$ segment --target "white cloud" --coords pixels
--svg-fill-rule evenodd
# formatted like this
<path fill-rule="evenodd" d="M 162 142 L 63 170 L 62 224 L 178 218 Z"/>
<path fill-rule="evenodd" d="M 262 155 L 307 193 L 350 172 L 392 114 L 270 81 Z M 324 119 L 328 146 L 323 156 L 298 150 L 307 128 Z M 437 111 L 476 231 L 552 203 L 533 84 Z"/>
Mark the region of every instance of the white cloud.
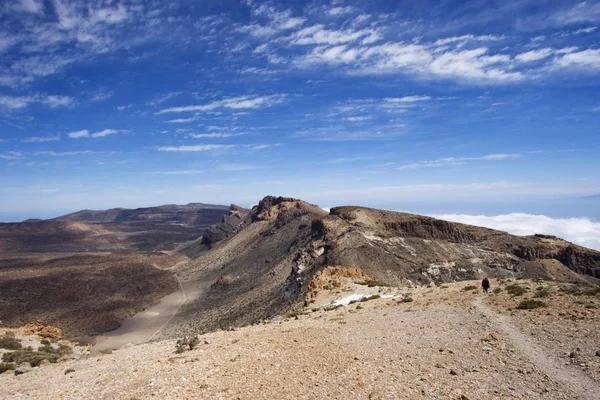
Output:
<path fill-rule="evenodd" d="M 78 131 L 75 131 L 68 134 L 68 137 L 73 138 L 79 138 L 88 137 L 89 135 L 89 131 L 87 130 L 82 130 Z"/>
<path fill-rule="evenodd" d="M 331 30 L 327 29 L 322 25 L 314 25 L 296 32 L 292 35 L 291 40 L 292 43 L 298 45 L 308 45 L 317 44 L 336 45 L 355 41 L 359 39 L 369 37 L 372 35 L 377 34 L 376 30 L 371 29 L 351 30 Z"/>
<path fill-rule="evenodd" d="M 600 49 L 589 49 L 575 52 L 571 52 L 562 56 L 555 61 L 556 65 L 563 67 L 567 67 L 574 66 L 583 67 L 600 68 Z"/>
<path fill-rule="evenodd" d="M 182 92 L 169 92 L 162 95 L 158 96 L 151 101 L 147 103 L 149 105 L 155 107 L 169 100 L 182 94 Z"/>
<path fill-rule="evenodd" d="M 54 136 L 38 137 L 29 137 L 24 139 L 23 142 L 26 143 L 44 143 L 48 142 L 59 141 L 60 139 L 60 135 L 52 135 Z"/>
<path fill-rule="evenodd" d="M 347 7 L 334 7 L 327 10 L 327 14 L 331 16 L 337 16 L 347 14 L 354 12 L 354 8 L 350 6 L 345 6 Z"/>
<path fill-rule="evenodd" d="M 14 151 L 10 151 L 0 155 L 0 159 L 9 160 L 15 160 L 22 159 L 24 156 L 24 154 L 20 152 Z"/>
<path fill-rule="evenodd" d="M 553 49 L 547 48 L 537 50 L 533 50 L 523 53 L 516 55 L 515 60 L 522 62 L 528 62 L 537 61 L 546 58 L 550 56 L 554 53 Z"/>
<path fill-rule="evenodd" d="M 475 157 L 450 157 L 433 160 L 422 161 L 414 163 L 402 165 L 394 169 L 399 170 L 408 170 L 422 168 L 435 168 L 455 165 L 462 165 L 470 161 L 496 161 L 519 158 L 523 155 L 516 153 L 501 153 L 497 154 L 491 154 Z"/>
<path fill-rule="evenodd" d="M 164 146 L 156 148 L 160 151 L 173 152 L 201 152 L 215 150 L 220 150 L 235 147 L 234 145 L 186 145 L 182 146 Z"/>
<path fill-rule="evenodd" d="M 73 101 L 73 97 L 65 96 L 50 95 L 46 96 L 38 94 L 31 96 L 0 96 L 0 106 L 9 109 L 19 109 L 24 108 L 33 103 L 41 103 L 49 106 L 53 108 L 64 106 L 69 106 Z"/>
<path fill-rule="evenodd" d="M 347 117 L 346 119 L 351 122 L 357 122 L 366 121 L 372 119 L 372 117 L 364 116 L 355 116 L 353 117 Z"/>
<path fill-rule="evenodd" d="M 49 95 L 44 99 L 41 101 L 45 104 L 48 105 L 52 108 L 61 107 L 65 107 L 71 105 L 73 101 L 73 98 L 68 96 Z"/>
<path fill-rule="evenodd" d="M 91 133 L 86 129 L 87 130 L 82 130 L 69 133 L 68 135 L 69 137 L 74 139 L 81 138 L 98 138 L 107 136 L 115 134 L 122 132 L 123 131 L 112 129 L 106 129 L 97 132 Z"/>
<path fill-rule="evenodd" d="M 465 43 L 469 41 L 498 41 L 504 39 L 504 36 L 488 35 L 482 35 L 476 36 L 478 35 L 467 34 L 469 35 L 465 35 L 439 39 L 433 44 L 436 46 L 441 46 L 453 43 Z"/>
<path fill-rule="evenodd" d="M 34 102 L 34 98 L 29 96 L 0 96 L 0 107 L 11 109 L 18 109 L 27 107 L 30 103 Z"/>
<path fill-rule="evenodd" d="M 42 13 L 44 7 L 43 0 L 20 0 L 15 4 L 13 5 L 13 9 L 20 11 L 36 14 Z"/>
<path fill-rule="evenodd" d="M 101 101 L 106 100 L 112 97 L 114 93 L 112 90 L 110 90 L 102 89 L 95 92 L 90 96 L 90 100 L 95 102 L 97 101 Z"/>
<path fill-rule="evenodd" d="M 189 137 L 197 139 L 206 138 L 223 138 L 234 137 L 244 135 L 244 133 L 207 133 L 201 134 L 197 133 L 195 134 L 190 134 Z"/>
<path fill-rule="evenodd" d="M 181 118 L 164 121 L 167 123 L 185 123 L 192 122 L 197 120 L 197 118 L 192 117 L 190 118 Z"/>
<path fill-rule="evenodd" d="M 221 108 L 232 109 L 251 109 L 263 107 L 268 107 L 283 102 L 286 96 L 287 95 L 282 94 L 277 95 L 263 96 L 239 96 L 216 101 L 203 105 L 198 105 L 175 107 L 173 107 L 161 110 L 156 114 L 188 112 L 206 112 Z"/>
<path fill-rule="evenodd" d="M 553 235 L 583 246 L 595 249 L 600 251 L 600 223 L 584 218 L 552 218 L 542 215 L 535 215 L 519 213 L 494 216 L 452 214 L 432 215 L 436 218 L 472 225 L 479 226 L 505 231 L 517 235 L 532 235 L 537 233 L 542 234 Z"/>
<path fill-rule="evenodd" d="M 411 103 L 424 101 L 431 100 L 431 96 L 404 96 L 406 97 L 396 98 L 386 98 L 385 100 L 386 102 L 395 103 Z"/>

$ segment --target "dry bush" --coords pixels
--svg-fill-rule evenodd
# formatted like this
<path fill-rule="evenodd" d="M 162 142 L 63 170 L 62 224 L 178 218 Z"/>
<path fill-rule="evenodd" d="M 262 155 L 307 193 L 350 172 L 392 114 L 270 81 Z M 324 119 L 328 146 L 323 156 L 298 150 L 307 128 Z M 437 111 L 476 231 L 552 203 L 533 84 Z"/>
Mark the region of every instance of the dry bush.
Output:
<path fill-rule="evenodd" d="M 474 285 L 469 285 L 462 288 L 462 289 L 463 292 L 467 291 L 476 290 L 478 289 L 478 286 Z"/>
<path fill-rule="evenodd" d="M 541 301 L 530 299 L 526 300 L 524 300 L 520 302 L 518 306 L 515 308 L 520 309 L 534 309 L 542 307 L 547 307 L 546 303 Z"/>
<path fill-rule="evenodd" d="M 200 342 L 198 336 L 194 336 L 190 337 L 185 336 L 182 338 L 177 340 L 175 353 L 179 354 L 184 352 L 187 351 L 193 350 Z"/>
<path fill-rule="evenodd" d="M 230 275 L 222 275 L 212 284 L 211 285 L 211 289 L 221 288 L 226 287 L 232 284 L 234 280 L 232 276 Z"/>
<path fill-rule="evenodd" d="M 528 291 L 528 289 L 522 286 L 516 284 L 512 284 L 507 286 L 506 285 L 506 290 L 510 295 L 515 296 L 520 296 L 524 294 Z"/>
<path fill-rule="evenodd" d="M 19 340 L 12 336 L 7 335 L 3 335 L 5 336 L 0 337 L 0 348 L 6 349 L 9 350 L 18 350 L 22 348 L 22 346 Z"/>

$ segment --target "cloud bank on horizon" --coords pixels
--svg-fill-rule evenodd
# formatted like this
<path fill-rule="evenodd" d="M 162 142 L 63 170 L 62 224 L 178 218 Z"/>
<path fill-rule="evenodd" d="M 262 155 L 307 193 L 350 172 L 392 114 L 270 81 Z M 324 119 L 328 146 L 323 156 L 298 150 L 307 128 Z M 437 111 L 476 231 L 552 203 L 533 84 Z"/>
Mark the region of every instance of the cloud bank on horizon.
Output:
<path fill-rule="evenodd" d="M 556 236 L 579 245 L 600 251 L 600 223 L 592 221 L 586 218 L 553 218 L 542 215 L 535 215 L 519 213 L 513 213 L 504 215 L 490 216 L 478 215 L 450 214 L 432 215 L 433 217 L 449 221 L 490 228 L 508 232 L 512 234 L 521 236 L 537 234 L 544 234 Z"/>
<path fill-rule="evenodd" d="M 49 214 L 86 208 L 134 207 L 164 203 L 209 202 L 250 204 L 268 193 L 279 193 L 323 204 L 349 203 L 396 208 L 404 202 L 427 203 L 473 215 L 476 202 L 494 203 L 489 212 L 499 214 L 504 203 L 527 202 L 545 208 L 556 199 L 573 199 L 600 194 L 600 160 L 597 155 L 600 149 L 600 1 L 527 0 L 515 2 L 484 2 L 476 0 L 376 1 L 357 0 L 303 1 L 181 1 L 166 3 L 141 0 L 16 0 L 0 4 L 0 209 L 9 213 Z"/>

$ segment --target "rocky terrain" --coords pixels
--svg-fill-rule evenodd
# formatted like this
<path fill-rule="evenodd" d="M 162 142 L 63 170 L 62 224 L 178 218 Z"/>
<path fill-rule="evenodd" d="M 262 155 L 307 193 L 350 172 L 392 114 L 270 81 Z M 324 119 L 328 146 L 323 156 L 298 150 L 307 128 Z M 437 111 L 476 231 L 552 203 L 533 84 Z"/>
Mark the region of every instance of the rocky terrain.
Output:
<path fill-rule="evenodd" d="M 322 288 L 316 302 L 293 313 L 230 331 L 218 331 L 202 335 L 193 349 L 177 353 L 175 339 L 122 348 L 109 354 L 82 349 L 83 354 L 55 364 L 49 363 L 19 375 L 9 371 L 0 376 L 0 399 L 39 398 L 66 399 L 96 398 L 101 399 L 275 399 L 564 399 L 597 399 L 600 392 L 600 339 L 598 335 L 600 298 L 596 287 L 585 284 L 567 284 L 541 280 L 492 279 L 492 294 L 482 294 L 477 281 L 398 288 L 355 283 L 364 278 L 351 271 L 344 275 L 340 270 L 322 276 L 333 288 Z M 369 300 L 333 308 L 326 305 L 356 293 L 377 294 Z M 530 310 L 518 308 L 522 301 L 543 300 L 544 306 Z"/>
<path fill-rule="evenodd" d="M 374 280 L 388 285 L 411 286 L 419 284 L 477 279 L 484 277 L 540 278 L 569 282 L 596 282 L 600 272 L 600 252 L 584 248 L 554 237 L 541 235 L 521 237 L 494 230 L 444 221 L 417 215 L 355 207 L 336 207 L 328 213 L 318 207 L 296 199 L 267 196 L 252 210 L 232 210 L 220 226 L 212 228 L 220 234 L 199 240 L 206 245 L 195 259 L 179 267 L 177 274 L 187 288 L 191 288 L 195 293 L 161 334 L 161 338 L 171 338 L 183 333 L 198 333 L 247 324 L 285 312 L 303 305 L 307 291 L 315 274 L 329 266 L 358 266 Z"/>
<path fill-rule="evenodd" d="M 179 289 L 179 285 L 170 268 L 187 260 L 186 256 L 177 254 L 167 255 L 183 243 L 196 240 L 212 225 L 220 221 L 227 212 L 228 207 L 195 203 L 184 206 L 172 205 L 132 210 L 118 209 L 103 211 L 83 211 L 52 220 L 33 220 L 21 223 L 0 224 L 0 320 L 7 326 L 16 327 L 38 319 L 61 328 L 67 337 L 88 340 L 90 336 L 117 329 L 127 318 L 158 302 L 162 298 Z"/>

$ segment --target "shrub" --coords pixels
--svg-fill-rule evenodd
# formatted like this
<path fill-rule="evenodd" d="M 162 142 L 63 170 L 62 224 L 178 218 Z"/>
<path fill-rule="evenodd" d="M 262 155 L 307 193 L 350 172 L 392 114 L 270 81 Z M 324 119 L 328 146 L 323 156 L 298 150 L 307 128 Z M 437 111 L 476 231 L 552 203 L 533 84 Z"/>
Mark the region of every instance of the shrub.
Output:
<path fill-rule="evenodd" d="M 466 291 L 477 290 L 478 288 L 478 286 L 473 285 L 469 285 L 462 288 L 463 293 L 464 292 Z"/>
<path fill-rule="evenodd" d="M 6 349 L 9 350 L 18 350 L 22 348 L 20 341 L 18 341 L 15 337 L 6 335 L 1 337 L 0 338 L 0 348 Z"/>
<path fill-rule="evenodd" d="M 185 336 L 181 339 L 178 339 L 176 343 L 176 348 L 175 352 L 178 354 L 182 353 L 185 351 L 192 350 L 198 345 L 200 341 L 198 337 L 199 336 L 195 336 L 189 337 Z"/>
<path fill-rule="evenodd" d="M 35 351 L 28 349 L 19 350 L 8 353 L 4 353 L 2 356 L 2 360 L 7 363 L 14 363 L 15 365 L 19 365 L 25 362 L 30 363 L 32 367 L 38 366 L 42 360 L 46 360 L 52 363 L 56 363 L 60 356 L 59 354 L 44 352 Z"/>
<path fill-rule="evenodd" d="M 231 285 L 233 282 L 233 277 L 230 275 L 223 275 L 218 278 L 217 279 L 211 286 L 212 289 L 225 287 Z"/>
<path fill-rule="evenodd" d="M 1 362 L 0 365 L 0 374 L 10 370 L 14 370 L 15 368 L 15 364 L 13 363 L 7 363 Z"/>
<path fill-rule="evenodd" d="M 535 298 L 544 298 L 549 297 L 551 293 L 548 288 L 538 288 L 537 287 L 536 292 L 534 295 Z"/>
<path fill-rule="evenodd" d="M 498 287 L 494 289 L 493 292 L 493 293 L 497 294 L 501 292 L 502 290 L 502 289 Z"/>
<path fill-rule="evenodd" d="M 374 279 L 367 279 L 367 280 L 360 282 L 357 284 L 364 285 L 365 285 L 369 287 L 382 286 L 391 286 L 382 281 Z"/>
<path fill-rule="evenodd" d="M 404 304 L 405 303 L 413 302 L 414 300 L 411 296 L 407 296 L 405 297 L 401 300 Z"/>
<path fill-rule="evenodd" d="M 527 300 L 522 300 L 516 308 L 519 309 L 534 309 L 542 307 L 547 307 L 547 304 L 541 301 L 531 299 Z"/>
<path fill-rule="evenodd" d="M 528 289 L 522 286 L 516 284 L 512 284 L 507 286 L 506 285 L 506 290 L 510 295 L 515 296 L 520 296 L 524 294 L 528 291 Z"/>

